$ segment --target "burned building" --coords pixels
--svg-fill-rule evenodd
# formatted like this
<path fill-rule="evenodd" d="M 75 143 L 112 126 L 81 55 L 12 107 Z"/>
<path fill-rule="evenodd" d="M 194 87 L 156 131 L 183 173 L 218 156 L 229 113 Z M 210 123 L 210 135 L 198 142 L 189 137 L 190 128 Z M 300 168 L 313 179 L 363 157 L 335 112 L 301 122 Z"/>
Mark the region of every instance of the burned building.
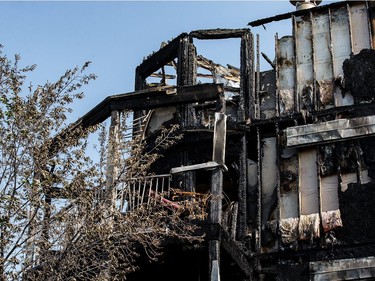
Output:
<path fill-rule="evenodd" d="M 265 25 L 277 21 L 290 21 L 292 34 L 279 38 L 275 36 L 275 60 L 267 58 L 270 70 L 261 71 L 259 39 L 248 29 L 227 29 L 199 30 L 181 34 L 145 59 L 136 69 L 134 93 L 110 96 L 81 119 L 84 128 L 99 123 L 111 116 L 113 127 L 118 126 L 117 118 L 120 111 L 126 109 L 134 111 L 134 134 L 140 134 L 151 145 L 156 131 L 169 124 L 178 124 L 185 137 L 172 149 L 164 151 L 163 156 L 151 167 L 153 174 L 151 185 L 121 186 L 126 191 L 127 213 L 146 201 L 146 196 L 136 196 L 142 200 L 134 200 L 136 194 L 162 193 L 172 188 L 191 198 L 207 198 L 207 207 L 199 218 L 206 236 L 206 244 L 197 246 L 172 245 L 166 248 L 165 254 L 158 263 L 150 264 L 139 261 L 141 269 L 126 277 L 130 280 L 162 279 L 167 280 L 346 280 L 368 279 L 375 276 L 375 177 L 375 110 L 374 105 L 375 45 L 375 9 L 372 1 L 348 1 L 316 6 L 320 1 L 305 3 L 291 1 L 299 7 L 297 11 L 251 22 L 250 27 Z M 239 38 L 240 67 L 222 66 L 196 53 L 194 40 Z M 168 204 L 179 199 L 166 197 Z M 200 83 L 203 79 L 211 83 Z"/>

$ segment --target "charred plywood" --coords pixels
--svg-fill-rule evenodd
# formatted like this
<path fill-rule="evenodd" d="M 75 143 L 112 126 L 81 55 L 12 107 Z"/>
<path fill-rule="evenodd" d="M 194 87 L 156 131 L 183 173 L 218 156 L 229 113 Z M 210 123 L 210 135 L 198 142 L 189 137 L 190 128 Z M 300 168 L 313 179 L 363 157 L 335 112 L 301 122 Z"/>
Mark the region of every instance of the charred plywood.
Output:
<path fill-rule="evenodd" d="M 295 105 L 295 62 L 294 41 L 292 36 L 287 36 L 279 39 L 278 38 L 277 45 L 276 55 L 277 61 L 277 89 L 279 108 L 279 115 L 282 116 L 287 115 L 293 113 Z"/>
<path fill-rule="evenodd" d="M 339 191 L 339 206 L 343 223 L 343 227 L 335 231 L 337 240 L 344 244 L 350 244 L 354 245 L 362 243 L 371 243 L 375 242 L 375 231 L 374 227 L 375 221 L 375 210 L 373 207 L 373 199 L 375 196 L 375 187 L 373 183 L 363 184 L 353 183 L 348 185 L 348 188 L 344 191 Z"/>
<path fill-rule="evenodd" d="M 366 49 L 371 48 L 371 33 L 369 29 L 369 24 L 368 13 L 366 3 L 361 3 L 363 4 L 358 4 L 349 6 L 350 20 L 351 31 L 352 39 L 352 52 L 355 54 L 359 53 L 362 49 Z"/>
<path fill-rule="evenodd" d="M 351 44 L 350 31 L 349 18 L 346 7 L 341 7 L 331 11 L 330 22 L 330 34 L 332 43 L 331 48 L 332 48 L 333 70 L 333 74 L 336 79 L 343 76 L 343 71 L 342 67 L 343 63 L 349 56 L 351 52 Z M 343 92 L 340 85 L 336 85 L 334 94 L 335 98 L 335 106 L 342 106 L 354 104 L 352 96 L 348 93 Z"/>
<path fill-rule="evenodd" d="M 252 224 L 256 221 L 257 207 L 256 203 L 258 179 L 258 163 L 250 159 L 247 159 L 247 210 L 248 224 Z"/>
<path fill-rule="evenodd" d="M 314 78 L 316 82 L 316 101 L 315 108 L 318 109 L 322 108 L 323 109 L 333 107 L 334 103 L 333 94 L 333 74 L 332 63 L 331 40 L 329 31 L 330 21 L 328 12 L 323 14 L 317 14 L 316 16 L 312 16 L 312 31 L 313 45 L 314 67 Z"/>
<path fill-rule="evenodd" d="M 165 125 L 170 122 L 175 118 L 176 110 L 176 106 L 168 106 L 170 107 L 157 108 L 151 111 L 147 116 L 147 122 L 146 126 L 144 130 L 145 135 L 148 135 L 156 131 L 161 129 L 162 127 L 166 127 Z"/>
<path fill-rule="evenodd" d="M 277 162 L 277 141 L 276 137 L 272 137 L 268 138 L 263 138 L 262 143 L 261 172 L 261 204 L 262 236 L 262 245 L 268 245 L 274 241 L 273 235 L 268 223 L 270 221 L 275 218 L 271 217 L 275 208 L 277 200 L 277 194 L 276 190 L 277 184 L 277 169 L 278 171 Z"/>
<path fill-rule="evenodd" d="M 338 178 L 337 174 L 333 175 L 327 176 L 320 178 L 320 201 L 322 224 L 324 231 L 327 232 L 336 228 L 342 226 L 341 214 L 339 208 L 338 194 L 339 184 Z"/>
<path fill-rule="evenodd" d="M 331 144 L 329 145 L 322 145 L 318 146 L 319 164 L 319 173 L 321 177 L 328 176 L 328 175 L 337 174 L 338 169 L 337 166 L 337 152 L 335 144 Z"/>
<path fill-rule="evenodd" d="M 334 144 L 329 145 L 318 146 L 319 177 L 320 197 L 320 210 L 322 222 L 323 230 L 327 232 L 336 228 L 342 226 L 341 214 L 339 208 L 338 193 L 340 184 L 339 183 L 338 168 L 337 164 L 338 160 L 337 157 L 338 153 Z"/>
<path fill-rule="evenodd" d="M 313 71 L 313 59 L 312 36 L 312 26 L 311 21 L 309 16 L 303 16 L 294 18 L 294 35 L 296 47 L 296 78 L 297 76 L 296 86 L 298 98 L 298 110 L 302 110 L 307 114 L 312 110 L 314 98 L 312 89 L 308 90 L 309 87 L 312 88 L 314 76 Z"/>
<path fill-rule="evenodd" d="M 278 106 L 281 117 L 290 107 L 295 90 L 296 94 L 295 104 L 297 112 L 301 112 L 307 117 L 313 110 L 322 110 L 338 106 L 352 105 L 354 101 L 350 92 L 341 90 L 344 86 L 343 79 L 343 62 L 348 59 L 351 53 L 358 54 L 361 50 L 371 48 L 371 35 L 367 9 L 365 3 L 355 3 L 331 9 L 313 10 L 300 16 L 292 16 L 294 28 L 293 37 L 284 37 L 278 40 L 276 45 L 278 89 Z M 295 56 L 295 63 L 291 64 Z M 296 77 L 296 81 L 292 80 Z M 288 73 L 286 77 L 283 76 Z"/>
<path fill-rule="evenodd" d="M 319 229 L 320 225 L 319 206 L 319 198 L 317 168 L 317 153 L 315 148 L 303 150 L 298 152 L 299 162 L 299 194 L 300 210 L 299 233 L 299 238 L 305 240 L 310 240 L 314 238 L 319 237 L 320 233 Z"/>
<path fill-rule="evenodd" d="M 297 151 L 294 149 L 284 149 L 281 155 L 280 166 L 280 190 L 279 207 L 280 215 L 279 227 L 282 243 L 285 245 L 290 245 L 298 240 L 299 209 L 298 182 L 298 160 Z"/>
<path fill-rule="evenodd" d="M 259 93 L 260 103 L 260 109 L 261 119 L 268 119 L 272 118 L 276 116 L 276 107 L 275 84 L 275 71 L 271 70 L 271 71 L 260 72 L 260 89 Z"/>

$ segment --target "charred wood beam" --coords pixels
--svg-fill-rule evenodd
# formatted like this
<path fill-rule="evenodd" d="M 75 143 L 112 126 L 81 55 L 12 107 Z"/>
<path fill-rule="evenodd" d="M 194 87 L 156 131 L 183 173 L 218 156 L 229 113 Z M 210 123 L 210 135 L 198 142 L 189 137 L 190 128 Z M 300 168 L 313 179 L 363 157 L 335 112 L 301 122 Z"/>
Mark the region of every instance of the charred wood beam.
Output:
<path fill-rule="evenodd" d="M 144 61 L 138 66 L 136 71 L 138 76 L 142 77 L 144 79 L 159 69 L 163 66 L 167 64 L 178 56 L 178 52 L 180 44 L 180 40 L 188 35 L 185 33 L 183 33 L 177 37 L 158 51 L 153 54 Z"/>
<path fill-rule="evenodd" d="M 151 109 L 168 106 L 183 104 L 187 104 L 202 101 L 216 100 L 218 96 L 223 90 L 223 86 L 220 84 L 200 84 L 198 85 L 183 87 L 177 87 L 174 94 L 174 90 L 169 90 L 157 92 L 150 92 L 142 95 L 137 93 L 129 95 L 129 97 L 125 97 L 125 95 L 116 96 L 111 98 L 111 110 L 122 110 L 126 109 L 135 110 Z"/>
<path fill-rule="evenodd" d="M 223 171 L 219 168 L 215 168 L 211 173 L 211 179 L 210 190 L 212 196 L 210 202 L 209 216 L 208 217 L 209 223 L 216 224 L 221 224 L 222 212 L 222 201 L 223 179 Z M 215 268 L 214 264 L 220 264 L 220 240 L 213 239 L 208 242 L 209 247 L 208 251 L 209 261 L 209 275 L 211 276 L 215 275 L 219 275 L 220 270 L 219 268 Z"/>
<path fill-rule="evenodd" d="M 199 55 L 196 60 L 197 64 L 197 66 L 207 70 L 211 72 L 211 75 L 205 74 L 197 74 L 198 77 L 214 78 L 213 74 L 215 74 L 219 75 L 228 80 L 230 80 L 236 82 L 240 82 L 240 73 L 239 69 L 235 69 L 233 66 L 229 67 L 225 67 L 210 60 L 206 58 L 201 55 Z"/>
<path fill-rule="evenodd" d="M 221 249 L 225 251 L 239 268 L 245 277 L 250 277 L 252 273 L 252 266 L 249 259 L 253 258 L 254 253 L 249 252 L 249 250 L 245 248 L 242 244 L 234 241 L 230 238 L 230 234 L 226 231 L 223 228 L 220 224 L 209 224 L 202 225 L 201 231 L 202 229 L 206 235 L 206 239 L 210 241 L 220 241 Z"/>
<path fill-rule="evenodd" d="M 110 96 L 81 118 L 83 127 L 91 126 L 100 123 L 110 116 L 110 112 L 113 110 L 134 110 L 132 111 L 147 109 L 152 109 L 160 107 L 204 101 L 216 100 L 219 94 L 223 92 L 223 84 L 200 84 L 198 85 L 183 87 L 164 87 L 136 92 Z"/>
<path fill-rule="evenodd" d="M 153 73 L 149 76 L 152 77 L 158 78 L 169 79 L 175 79 L 176 77 L 175 75 L 171 75 L 163 73 L 157 72 L 159 73 Z"/>
<path fill-rule="evenodd" d="M 177 74 L 177 86 L 190 86 L 196 84 L 196 74 L 197 70 L 196 61 L 196 50 L 194 46 L 190 37 L 185 36 L 180 39 L 179 45 L 178 55 Z M 181 104 L 176 108 L 179 114 L 182 127 L 189 127 L 194 125 L 195 119 L 195 111 L 192 104 Z M 181 182 L 183 186 L 185 191 L 195 191 L 195 176 L 193 172 L 186 172 L 181 175 Z M 178 153 L 179 161 L 182 165 L 188 166 L 188 165 L 192 164 L 192 158 L 191 160 L 189 149 L 185 147 Z"/>
<path fill-rule="evenodd" d="M 248 256 L 249 256 L 246 251 L 235 242 L 236 241 L 230 240 L 225 239 L 221 241 L 221 246 L 229 255 L 242 272 L 245 277 L 247 278 L 251 277 L 252 273 L 252 266 L 249 262 L 248 260 Z"/>
<path fill-rule="evenodd" d="M 253 64 L 254 64 L 253 39 L 252 33 L 247 29 L 246 30 L 241 38 L 240 61 L 241 59 L 240 77 L 240 81 L 241 87 L 239 98 L 239 106 L 238 113 L 240 120 L 249 123 L 254 116 L 254 104 L 253 79 L 254 75 Z"/>
<path fill-rule="evenodd" d="M 205 30 L 198 30 L 190 32 L 189 36 L 195 38 L 200 39 L 216 39 L 237 38 L 241 38 L 247 31 L 248 33 L 248 29 L 209 29 Z"/>
<path fill-rule="evenodd" d="M 268 62 L 273 69 L 277 69 L 276 68 L 275 64 L 265 53 L 261 52 L 262 57 Z"/>
<path fill-rule="evenodd" d="M 74 133 L 82 129 L 86 129 L 102 122 L 108 118 L 113 110 L 131 110 L 135 111 L 139 110 L 150 109 L 167 106 L 197 102 L 218 100 L 220 94 L 224 92 L 224 88 L 222 84 L 200 84 L 198 85 L 183 87 L 163 87 L 118 95 L 110 96 L 105 99 L 82 117 L 73 123 L 51 140 L 50 149 L 50 157 L 58 151 L 65 139 L 70 138 L 78 138 L 79 136 Z"/>
<path fill-rule="evenodd" d="M 363 1 L 341 1 L 343 2 L 339 2 L 333 3 L 328 5 L 320 6 L 314 8 L 292 12 L 282 14 L 267 18 L 256 20 L 248 23 L 249 26 L 255 27 L 270 23 L 274 21 L 279 21 L 283 20 L 288 19 L 294 16 L 296 17 L 300 16 L 309 15 L 310 13 L 314 13 L 322 11 L 325 11 L 329 9 L 333 9 L 342 7 L 346 7 L 348 5 L 354 5 L 358 3 L 363 3 Z"/>
<path fill-rule="evenodd" d="M 185 36 L 180 40 L 180 44 L 178 54 L 177 82 L 177 86 L 190 86 L 196 84 L 196 71 L 197 67 L 196 56 L 196 50 L 194 46 L 189 37 Z M 194 122 L 194 116 L 195 112 L 192 107 L 192 105 L 182 105 L 177 109 L 181 113 L 182 119 L 182 126 L 191 126 Z"/>
<path fill-rule="evenodd" d="M 221 169 L 219 168 L 215 168 L 211 173 L 211 185 L 210 189 L 212 197 L 211 198 L 210 203 L 209 222 L 214 224 L 219 223 L 217 224 L 221 224 L 222 210 L 222 199 L 223 177 L 223 173 Z"/>

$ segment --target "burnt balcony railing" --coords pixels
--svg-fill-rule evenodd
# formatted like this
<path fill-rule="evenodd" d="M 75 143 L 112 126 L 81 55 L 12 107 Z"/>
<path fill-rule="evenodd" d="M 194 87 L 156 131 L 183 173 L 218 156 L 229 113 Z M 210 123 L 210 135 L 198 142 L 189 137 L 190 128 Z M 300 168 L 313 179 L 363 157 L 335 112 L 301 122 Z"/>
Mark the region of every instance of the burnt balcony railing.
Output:
<path fill-rule="evenodd" d="M 160 205 L 173 211 L 179 213 L 183 213 L 191 219 L 203 220 L 207 220 L 209 211 L 210 203 L 212 196 L 210 192 L 206 193 L 201 193 L 190 191 L 186 191 L 174 188 L 172 180 L 172 175 L 168 174 L 156 175 L 137 178 L 133 178 L 120 182 L 117 186 L 117 196 L 116 207 L 123 213 L 134 211 L 141 206 L 151 207 L 156 205 Z M 237 220 L 238 204 L 235 202 L 231 202 L 227 196 L 223 193 L 222 197 L 223 201 L 222 224 L 223 228 L 228 231 L 231 237 L 235 237 Z"/>

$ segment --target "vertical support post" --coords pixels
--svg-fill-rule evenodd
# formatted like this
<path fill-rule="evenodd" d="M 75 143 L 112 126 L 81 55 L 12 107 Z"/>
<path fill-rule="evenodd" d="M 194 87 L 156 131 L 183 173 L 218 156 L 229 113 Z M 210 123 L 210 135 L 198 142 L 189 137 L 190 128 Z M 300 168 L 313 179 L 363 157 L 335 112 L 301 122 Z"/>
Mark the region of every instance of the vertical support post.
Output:
<path fill-rule="evenodd" d="M 196 50 L 191 38 L 187 35 L 181 38 L 178 54 L 177 82 L 177 86 L 188 86 L 196 84 Z M 178 107 L 181 117 L 181 123 L 182 127 L 189 127 L 194 125 L 195 121 L 195 113 L 194 109 L 190 103 L 186 105 L 181 105 Z M 190 172 L 182 174 L 182 185 L 185 191 L 194 191 L 195 187 L 195 177 L 194 172 Z M 181 165 L 190 165 L 189 153 L 186 149 L 181 151 L 179 156 Z"/>
<path fill-rule="evenodd" d="M 242 35 L 241 40 L 241 48 L 240 52 L 241 62 L 241 66 L 240 73 L 241 77 L 240 81 L 241 85 L 239 101 L 239 120 L 249 123 L 253 117 L 254 109 L 250 110 L 250 109 L 254 104 L 253 91 L 252 87 L 253 81 L 253 43 L 251 31 L 247 31 Z"/>
<path fill-rule="evenodd" d="M 145 80 L 139 72 L 139 65 L 136 69 L 135 76 L 135 91 L 139 91 L 143 89 L 144 87 L 144 80 Z M 133 116 L 133 120 L 135 120 L 141 117 L 146 115 L 146 111 L 144 110 L 140 110 L 142 111 L 134 111 Z M 134 134 L 134 133 L 140 131 L 142 126 L 141 122 L 139 125 L 140 126 L 134 126 L 133 129 L 133 136 Z"/>
<path fill-rule="evenodd" d="M 190 86 L 196 84 L 196 50 L 191 38 L 189 36 L 185 36 L 181 38 L 178 56 L 177 81 L 177 86 Z M 195 114 L 192 105 L 182 105 L 180 110 L 183 118 L 182 123 L 183 126 L 188 127 L 194 125 Z"/>
<path fill-rule="evenodd" d="M 222 213 L 222 200 L 223 178 L 223 171 L 219 168 L 217 168 L 212 171 L 211 176 L 211 193 L 212 197 L 210 203 L 209 222 L 213 225 L 220 225 L 221 221 Z M 211 281 L 220 281 L 220 268 L 220 242 L 219 237 L 215 237 L 214 239 L 209 241 L 209 276 L 211 276 Z"/>
<path fill-rule="evenodd" d="M 255 96 L 255 117 L 256 119 L 260 119 L 260 95 L 259 97 L 260 91 L 260 38 L 259 34 L 257 34 L 256 39 L 257 43 L 256 48 L 256 59 L 257 63 L 256 70 L 256 77 Z"/>
<path fill-rule="evenodd" d="M 119 133 L 120 119 L 120 115 L 119 111 L 115 110 L 111 112 L 111 122 L 109 130 L 109 137 L 108 158 L 106 178 L 105 200 L 105 204 L 109 207 L 109 210 L 113 210 L 115 203 L 116 195 L 116 191 L 115 186 L 117 178 L 118 170 L 117 172 L 118 160 L 118 153 Z"/>
<path fill-rule="evenodd" d="M 276 61 L 275 66 L 275 79 L 276 97 L 276 117 L 280 117 L 280 88 L 279 75 L 280 77 L 279 71 L 279 67 L 278 58 L 280 55 L 279 46 L 279 42 L 278 33 L 276 33 L 275 36 L 275 57 Z"/>
<path fill-rule="evenodd" d="M 258 178 L 257 185 L 258 189 L 257 214 L 257 230 L 258 234 L 256 242 L 256 247 L 258 252 L 262 251 L 261 250 L 261 240 L 262 238 L 261 231 L 262 219 L 261 221 L 262 213 L 262 199 L 261 201 L 262 195 L 262 173 L 261 164 L 263 160 L 261 149 L 262 149 L 261 140 L 261 134 L 260 129 L 261 128 L 257 127 L 257 148 L 258 156 L 257 154 L 258 160 Z"/>
<path fill-rule="evenodd" d="M 241 135 L 240 143 L 239 166 L 239 175 L 238 198 L 238 209 L 237 232 L 237 240 L 241 241 L 245 239 L 247 226 L 247 204 L 246 206 L 247 200 L 247 151 L 246 138 L 246 134 Z"/>

